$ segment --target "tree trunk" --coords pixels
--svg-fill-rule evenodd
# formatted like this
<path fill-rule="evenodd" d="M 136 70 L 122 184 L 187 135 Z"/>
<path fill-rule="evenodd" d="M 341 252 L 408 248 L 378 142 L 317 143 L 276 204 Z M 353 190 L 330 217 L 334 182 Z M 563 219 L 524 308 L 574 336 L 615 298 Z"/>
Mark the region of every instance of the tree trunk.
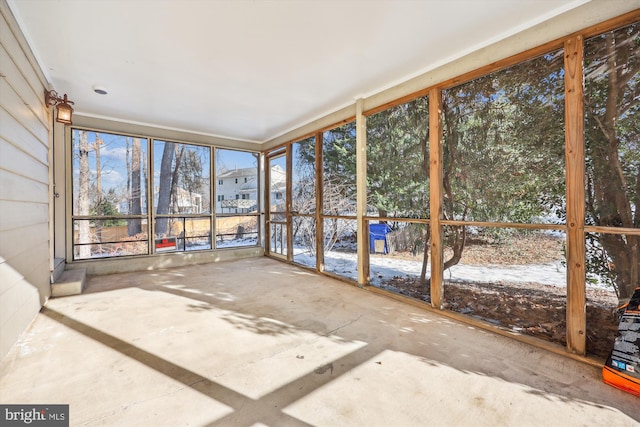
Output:
<path fill-rule="evenodd" d="M 447 146 L 448 163 L 444 169 L 443 178 L 443 188 L 444 196 L 443 198 L 444 218 L 453 217 L 455 205 L 455 195 L 451 183 L 451 175 L 455 170 L 456 164 L 459 160 L 458 153 L 459 135 L 455 130 L 455 126 L 449 125 L 449 131 L 447 136 L 449 140 Z M 466 243 L 466 226 L 452 226 L 452 236 L 450 241 L 453 252 L 452 257 L 444 262 L 443 272 L 460 262 Z M 451 112 L 448 107 L 447 103 L 443 103 L 444 114 L 446 123 L 451 124 L 453 120 Z M 464 221 L 468 212 L 468 206 L 465 206 L 460 219 Z M 456 118 L 460 118 L 460 114 L 455 114 Z"/>
<path fill-rule="evenodd" d="M 449 260 L 445 261 L 443 270 L 446 270 L 460 262 L 462 254 L 464 250 L 466 242 L 466 226 L 452 226 L 454 235 L 452 246 L 453 254 Z"/>
<path fill-rule="evenodd" d="M 175 164 L 173 168 L 172 176 L 171 181 L 171 212 L 175 214 L 180 212 L 180 202 L 183 198 L 178 196 L 178 188 L 179 176 L 184 150 L 184 145 L 180 145 L 175 147 Z"/>
<path fill-rule="evenodd" d="M 172 171 L 173 159 L 175 151 L 174 143 L 165 142 L 161 163 L 158 192 L 158 198 L 156 214 L 160 215 L 169 213 L 171 195 L 172 175 Z M 168 230 L 168 218 L 157 218 L 155 233 L 157 237 L 166 237 Z"/>
<path fill-rule="evenodd" d="M 79 160 L 79 184 L 78 207 L 78 216 L 88 216 L 90 212 L 89 183 L 90 179 L 89 158 L 89 148 L 87 131 L 79 131 L 79 148 L 78 152 Z M 90 222 L 87 220 L 80 220 L 78 227 L 78 243 L 82 246 L 79 246 L 79 258 L 91 258 L 91 246 L 87 245 L 91 243 L 90 228 Z"/>
<path fill-rule="evenodd" d="M 423 259 L 420 277 L 420 285 L 425 288 L 430 286 L 430 280 L 426 277 L 429 260 L 430 247 L 429 243 L 431 235 L 431 230 L 428 226 L 424 234 L 423 255 Z M 428 129 L 426 135 L 420 140 L 420 145 L 422 156 L 422 169 L 425 177 L 430 177 L 430 164 L 429 143 L 430 137 Z"/>
<path fill-rule="evenodd" d="M 96 214 L 98 217 L 102 216 L 102 196 L 101 173 L 101 168 L 100 145 L 103 143 L 97 134 L 96 136 L 95 146 L 96 162 Z M 96 239 L 101 249 L 102 237 L 102 232 L 101 228 L 102 226 L 101 219 L 98 218 L 95 222 L 96 226 Z"/>
<path fill-rule="evenodd" d="M 431 235 L 431 231 L 429 227 L 426 227 L 426 231 L 424 232 L 423 247 L 423 259 L 421 272 L 420 277 L 420 282 L 419 282 L 421 286 L 427 288 L 430 284 L 430 279 L 426 278 L 427 271 L 427 267 L 429 262 L 429 258 L 430 248 L 429 243 Z"/>
<path fill-rule="evenodd" d="M 144 203 L 141 202 L 141 207 L 143 207 L 142 212 L 146 214 L 149 212 L 148 207 L 149 202 L 148 187 L 149 189 L 148 165 L 147 156 L 143 154 L 142 159 L 142 186 L 141 190 L 142 200 L 144 200 Z"/>
<path fill-rule="evenodd" d="M 131 185 L 132 189 L 131 194 L 131 209 L 130 214 L 135 215 L 141 215 L 141 143 L 139 138 L 134 138 L 132 144 L 131 178 Z M 142 233 L 142 225 L 140 219 L 129 220 L 128 234 L 131 236 Z"/>
<path fill-rule="evenodd" d="M 618 66 L 616 39 L 611 32 L 604 37 L 605 48 L 607 87 L 605 111 L 601 119 L 592 111 L 593 118 L 599 125 L 600 137 L 592 141 L 593 147 L 592 161 L 594 174 L 592 186 L 595 205 L 586 205 L 599 226 L 634 228 L 638 226 L 638 212 L 633 212 L 628 184 L 624 175 L 620 157 L 620 143 L 616 128 L 616 122 L 620 116 L 619 106 L 627 81 L 622 74 L 624 68 Z M 611 259 L 616 277 L 614 284 L 616 292 L 621 302 L 628 300 L 636 287 L 640 285 L 640 238 L 630 235 L 624 236 L 603 233 L 599 235 L 598 240 Z M 640 197 L 640 173 L 635 184 L 636 198 Z M 587 200 L 592 200 L 590 194 Z"/>

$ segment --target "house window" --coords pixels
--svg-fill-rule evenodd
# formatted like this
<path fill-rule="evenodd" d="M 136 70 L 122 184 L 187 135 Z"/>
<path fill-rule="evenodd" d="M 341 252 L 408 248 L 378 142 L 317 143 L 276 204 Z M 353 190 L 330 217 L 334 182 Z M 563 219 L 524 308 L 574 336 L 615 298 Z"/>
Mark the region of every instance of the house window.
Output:
<path fill-rule="evenodd" d="M 236 185 L 238 183 L 238 179 L 236 177 L 235 181 Z"/>
<path fill-rule="evenodd" d="M 221 180 L 218 180 L 218 185 L 223 185 L 223 180 L 219 179 Z"/>
<path fill-rule="evenodd" d="M 248 181 L 247 177 L 244 178 L 244 183 L 247 183 Z"/>
<path fill-rule="evenodd" d="M 219 202 L 224 201 L 224 195 L 218 195 L 217 197 L 217 201 Z"/>
<path fill-rule="evenodd" d="M 237 193 L 235 197 L 237 201 L 239 198 L 240 200 L 240 195 L 238 194 Z"/>

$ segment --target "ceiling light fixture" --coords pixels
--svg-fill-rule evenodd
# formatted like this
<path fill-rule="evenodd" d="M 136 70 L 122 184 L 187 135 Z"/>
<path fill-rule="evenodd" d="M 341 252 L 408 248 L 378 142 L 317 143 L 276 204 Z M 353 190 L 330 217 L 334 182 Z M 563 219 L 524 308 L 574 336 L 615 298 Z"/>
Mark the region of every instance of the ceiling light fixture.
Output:
<path fill-rule="evenodd" d="M 107 89 L 101 86 L 96 85 L 92 87 L 94 88 L 93 89 L 96 94 L 105 95 L 107 94 Z"/>
<path fill-rule="evenodd" d="M 45 91 L 45 102 L 47 107 L 52 106 L 56 106 L 56 116 L 55 120 L 60 123 L 67 125 L 72 125 L 72 117 L 73 109 L 70 104 L 74 104 L 74 102 L 67 99 L 67 93 L 61 98 L 56 91 L 50 90 L 52 91 Z"/>

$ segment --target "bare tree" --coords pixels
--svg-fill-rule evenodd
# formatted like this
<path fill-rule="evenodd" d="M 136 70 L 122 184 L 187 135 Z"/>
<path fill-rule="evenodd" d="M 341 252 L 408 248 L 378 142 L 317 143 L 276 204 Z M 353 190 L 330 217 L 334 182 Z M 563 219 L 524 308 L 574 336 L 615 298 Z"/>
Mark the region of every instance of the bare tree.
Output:
<path fill-rule="evenodd" d="M 175 160 L 171 177 L 171 192 L 170 190 L 171 198 L 171 213 L 180 213 L 180 208 L 179 204 L 180 202 L 180 198 L 178 194 L 178 185 L 180 178 L 180 174 L 182 162 L 183 155 L 185 151 L 185 144 L 174 144 L 175 148 Z"/>
<path fill-rule="evenodd" d="M 102 208 L 103 201 L 102 198 L 102 176 L 101 159 L 100 148 L 103 142 L 97 133 L 96 135 L 96 139 L 93 147 L 95 151 L 96 159 L 96 196 L 95 202 L 96 210 L 96 214 L 99 218 L 103 215 Z M 95 220 L 96 232 L 96 239 L 101 248 L 102 238 L 102 222 L 100 218 Z"/>
<path fill-rule="evenodd" d="M 131 169 L 131 185 L 130 208 L 130 214 L 137 215 L 141 215 L 141 142 L 139 138 L 133 138 L 132 146 Z M 142 227 L 141 220 L 137 219 L 129 220 L 128 233 L 131 236 L 138 234 L 142 232 Z"/>
<path fill-rule="evenodd" d="M 78 206 L 78 216 L 88 216 L 90 213 L 90 203 L 89 186 L 90 180 L 89 157 L 89 149 L 88 136 L 86 131 L 79 131 L 79 145 L 78 149 L 79 165 L 79 183 Z M 89 244 L 91 243 L 90 228 L 90 222 L 87 220 L 80 220 L 78 226 L 78 234 L 79 254 L 79 258 L 89 258 L 91 255 L 91 248 Z"/>
<path fill-rule="evenodd" d="M 169 213 L 171 200 L 172 174 L 173 159 L 175 152 L 175 143 L 164 142 L 163 153 L 161 161 L 158 191 L 158 198 L 156 214 L 160 215 Z M 157 236 L 166 236 L 168 231 L 168 218 L 157 218 L 155 232 Z"/>

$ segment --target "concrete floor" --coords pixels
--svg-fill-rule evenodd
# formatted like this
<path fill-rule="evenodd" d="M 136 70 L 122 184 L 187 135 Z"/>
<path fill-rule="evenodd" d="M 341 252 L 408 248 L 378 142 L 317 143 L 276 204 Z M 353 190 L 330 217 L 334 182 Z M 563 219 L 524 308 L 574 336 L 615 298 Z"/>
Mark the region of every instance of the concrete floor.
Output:
<path fill-rule="evenodd" d="M 51 300 L 0 366 L 0 403 L 69 403 L 71 425 L 154 426 L 516 426 L 636 426 L 640 424 L 640 399 L 602 384 L 599 369 L 345 284 L 264 257 L 244 260 L 140 273 L 130 273 L 90 278 L 88 289 L 81 295 Z"/>

